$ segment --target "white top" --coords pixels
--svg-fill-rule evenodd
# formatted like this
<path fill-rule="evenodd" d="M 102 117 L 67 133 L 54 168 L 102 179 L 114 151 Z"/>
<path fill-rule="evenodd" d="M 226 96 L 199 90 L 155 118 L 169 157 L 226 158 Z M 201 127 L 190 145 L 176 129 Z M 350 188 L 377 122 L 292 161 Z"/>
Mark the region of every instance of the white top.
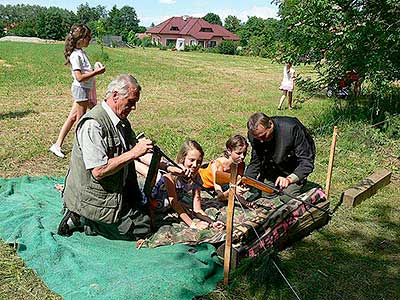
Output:
<path fill-rule="evenodd" d="M 283 71 L 283 77 L 280 88 L 282 90 L 287 90 L 292 91 L 294 87 L 294 82 L 295 70 L 292 66 L 288 71 L 286 64 Z"/>
<path fill-rule="evenodd" d="M 86 88 L 92 88 L 93 84 L 93 78 L 87 79 L 89 80 L 79 82 L 76 78 L 74 72 L 74 71 L 79 70 L 80 70 L 82 74 L 87 73 L 92 71 L 92 68 L 89 60 L 84 50 L 76 48 L 75 48 L 69 57 L 71 68 L 72 77 L 74 78 L 72 85 L 81 87 Z"/>

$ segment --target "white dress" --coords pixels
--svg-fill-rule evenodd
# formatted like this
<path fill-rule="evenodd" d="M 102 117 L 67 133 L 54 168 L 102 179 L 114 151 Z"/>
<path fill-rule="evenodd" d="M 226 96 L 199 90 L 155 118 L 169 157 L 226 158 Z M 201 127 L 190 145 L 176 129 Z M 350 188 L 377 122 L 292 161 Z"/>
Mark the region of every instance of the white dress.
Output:
<path fill-rule="evenodd" d="M 286 64 L 283 71 L 283 78 L 281 84 L 279 88 L 281 90 L 292 92 L 294 87 L 294 79 L 295 71 L 293 67 L 289 67 L 291 68 L 288 70 Z"/>

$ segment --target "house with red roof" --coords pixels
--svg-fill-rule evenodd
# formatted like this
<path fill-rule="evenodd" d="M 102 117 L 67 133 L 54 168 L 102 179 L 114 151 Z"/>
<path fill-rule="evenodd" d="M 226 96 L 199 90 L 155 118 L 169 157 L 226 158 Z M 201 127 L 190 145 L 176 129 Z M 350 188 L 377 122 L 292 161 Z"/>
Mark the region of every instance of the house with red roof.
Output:
<path fill-rule="evenodd" d="M 241 39 L 237 35 L 232 33 L 222 26 L 208 23 L 208 22 L 200 18 L 184 16 L 182 17 L 172 17 L 161 23 L 147 30 L 146 33 L 151 35 L 152 43 L 167 46 L 170 44 L 176 45 L 177 40 L 184 41 L 184 45 L 200 45 L 206 48 L 214 47 L 221 43 L 224 40 L 232 40 L 237 41 Z"/>

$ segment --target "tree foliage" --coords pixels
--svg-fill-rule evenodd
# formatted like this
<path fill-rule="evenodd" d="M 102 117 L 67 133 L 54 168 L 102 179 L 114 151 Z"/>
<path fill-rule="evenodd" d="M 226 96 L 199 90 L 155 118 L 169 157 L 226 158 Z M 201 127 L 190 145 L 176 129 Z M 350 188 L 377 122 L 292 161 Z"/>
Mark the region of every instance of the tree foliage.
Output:
<path fill-rule="evenodd" d="M 139 27 L 138 24 L 139 24 L 139 20 L 134 9 L 134 8 L 127 6 L 123 6 L 120 10 L 114 5 L 109 14 L 107 21 L 107 29 L 110 34 L 121 35 L 124 41 L 128 40 L 129 31 L 138 32 Z"/>
<path fill-rule="evenodd" d="M 398 17 L 400 12 L 400 5 L 398 1 L 390 0 L 291 0 L 287 1 L 275 1 L 279 6 L 279 13 L 286 30 L 283 41 L 277 54 L 281 61 L 290 60 L 294 62 L 315 63 L 324 81 L 332 80 L 332 78 L 341 77 L 349 70 L 356 70 L 361 78 L 366 79 L 376 84 L 399 79 L 400 61 L 399 57 L 400 41 L 400 22 Z"/>
<path fill-rule="evenodd" d="M 99 6 L 94 7 L 90 7 L 88 3 L 87 2 L 84 4 L 82 4 L 78 6 L 76 14 L 77 16 L 78 21 L 82 23 L 87 24 L 91 22 L 96 22 L 100 19 L 106 19 L 108 14 L 106 9 L 105 6 L 97 5 Z"/>
<path fill-rule="evenodd" d="M 37 36 L 40 38 L 46 39 L 63 40 L 70 29 L 71 25 L 76 22 L 76 17 L 74 13 L 70 11 L 56 7 L 51 7 L 46 10 L 39 13 L 37 20 Z"/>
<path fill-rule="evenodd" d="M 226 17 L 224 21 L 224 27 L 231 32 L 236 33 L 238 32 L 241 26 L 241 20 L 239 19 L 235 16 L 230 15 Z"/>
<path fill-rule="evenodd" d="M 109 13 L 104 6 L 99 5 L 91 8 L 87 2 L 78 6 L 76 14 L 74 12 L 55 7 L 48 8 L 35 5 L 26 5 L 22 4 L 12 5 L 0 5 L 0 23 L 8 30 L 8 34 L 24 36 L 33 36 L 47 39 L 64 40 L 66 34 L 74 23 L 83 23 L 88 25 L 95 36 L 99 36 L 97 29 L 99 20 L 103 21 L 103 26 L 105 30 L 105 34 L 120 35 L 126 40 L 129 32 L 144 32 L 146 28 L 138 26 L 139 22 L 134 8 L 128 6 L 124 6 L 119 10 L 115 5 Z"/>
<path fill-rule="evenodd" d="M 209 12 L 211 13 L 207 13 L 202 19 L 203 19 L 211 24 L 214 24 L 222 26 L 222 22 L 219 16 L 219 15 Z"/>

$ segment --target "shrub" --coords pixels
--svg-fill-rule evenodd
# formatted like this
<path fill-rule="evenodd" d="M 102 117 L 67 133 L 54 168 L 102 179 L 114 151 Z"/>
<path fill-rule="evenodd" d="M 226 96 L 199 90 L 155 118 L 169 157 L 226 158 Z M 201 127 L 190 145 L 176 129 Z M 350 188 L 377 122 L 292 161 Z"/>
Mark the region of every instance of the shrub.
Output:
<path fill-rule="evenodd" d="M 216 48 L 217 52 L 223 54 L 234 55 L 236 54 L 236 50 L 238 46 L 238 42 L 233 41 L 229 40 L 223 40 Z"/>

